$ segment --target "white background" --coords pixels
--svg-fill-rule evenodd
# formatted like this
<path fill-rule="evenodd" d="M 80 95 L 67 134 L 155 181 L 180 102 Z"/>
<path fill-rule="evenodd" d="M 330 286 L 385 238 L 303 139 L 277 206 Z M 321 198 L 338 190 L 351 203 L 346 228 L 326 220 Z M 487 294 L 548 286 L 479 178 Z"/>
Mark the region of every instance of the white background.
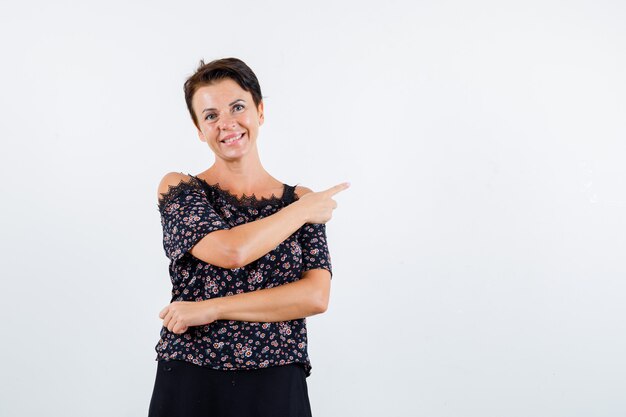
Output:
<path fill-rule="evenodd" d="M 284 182 L 321 190 L 346 180 L 353 186 L 337 196 L 338 207 L 327 226 L 334 273 L 329 311 L 308 319 L 312 375 L 307 380 L 314 416 L 521 416 L 624 416 L 626 412 L 625 262 L 626 236 L 626 5 L 617 1 L 240 2 L 48 2 L 0 3 L 1 64 L 0 76 L 2 316 L 0 416 L 146 416 L 156 369 L 154 349 L 161 325 L 158 313 L 169 301 L 170 286 L 156 202 L 157 183 L 167 171 L 199 173 L 214 162 L 210 148 L 198 140 L 184 103 L 182 85 L 201 60 L 238 56 L 257 73 L 265 100 L 266 120 L 258 140 L 265 169 Z"/>

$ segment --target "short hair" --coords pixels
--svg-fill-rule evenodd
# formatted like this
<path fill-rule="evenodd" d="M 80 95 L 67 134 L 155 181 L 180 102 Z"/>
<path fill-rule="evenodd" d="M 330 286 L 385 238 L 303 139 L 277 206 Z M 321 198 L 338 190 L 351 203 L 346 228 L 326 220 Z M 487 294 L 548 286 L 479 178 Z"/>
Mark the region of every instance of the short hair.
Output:
<path fill-rule="evenodd" d="M 262 100 L 261 89 L 257 78 L 253 71 L 240 59 L 231 57 L 214 60 L 208 63 L 201 60 L 196 72 L 187 79 L 184 84 L 184 91 L 186 104 L 194 124 L 199 129 L 197 117 L 192 106 L 192 100 L 195 93 L 199 88 L 213 83 L 222 79 L 229 78 L 236 82 L 244 90 L 251 93 L 254 102 L 257 108 Z"/>

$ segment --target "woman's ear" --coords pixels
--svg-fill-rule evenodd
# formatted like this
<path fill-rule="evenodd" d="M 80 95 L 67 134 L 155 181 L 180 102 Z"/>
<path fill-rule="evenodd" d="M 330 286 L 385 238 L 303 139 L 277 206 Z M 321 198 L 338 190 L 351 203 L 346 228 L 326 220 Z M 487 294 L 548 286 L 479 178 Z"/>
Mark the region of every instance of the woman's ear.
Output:
<path fill-rule="evenodd" d="M 199 139 L 203 142 L 205 142 L 206 141 L 204 136 L 202 132 L 199 128 L 197 128 L 197 132 Z"/>
<path fill-rule="evenodd" d="M 264 120 L 264 105 L 263 101 L 261 101 L 257 109 L 259 116 L 259 126 L 263 124 Z"/>

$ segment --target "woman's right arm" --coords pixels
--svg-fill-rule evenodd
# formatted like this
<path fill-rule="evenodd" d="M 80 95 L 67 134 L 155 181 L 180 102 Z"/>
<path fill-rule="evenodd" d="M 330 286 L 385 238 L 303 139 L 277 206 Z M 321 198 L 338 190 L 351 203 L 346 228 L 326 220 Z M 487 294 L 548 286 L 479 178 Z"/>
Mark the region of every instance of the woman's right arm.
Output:
<path fill-rule="evenodd" d="M 295 202 L 271 215 L 258 220 L 236 226 L 227 230 L 219 230 L 209 233 L 200 240 L 190 251 L 193 256 L 211 264 L 230 269 L 242 267 L 258 259 L 274 249 L 307 222 L 303 208 Z"/>
<path fill-rule="evenodd" d="M 338 192 L 348 187 L 344 184 L 340 184 L 322 192 L 311 192 L 310 190 L 296 201 L 274 214 L 252 222 L 246 223 L 224 230 L 216 230 L 207 234 L 196 243 L 189 251 L 193 256 L 210 264 L 229 269 L 240 268 L 260 258 L 275 248 L 306 223 L 326 223 L 331 217 L 333 209 L 337 207 L 336 203 L 331 197 Z M 159 186 L 159 196 L 167 192 L 170 187 L 189 177 L 179 173 L 169 173 L 164 177 Z"/>

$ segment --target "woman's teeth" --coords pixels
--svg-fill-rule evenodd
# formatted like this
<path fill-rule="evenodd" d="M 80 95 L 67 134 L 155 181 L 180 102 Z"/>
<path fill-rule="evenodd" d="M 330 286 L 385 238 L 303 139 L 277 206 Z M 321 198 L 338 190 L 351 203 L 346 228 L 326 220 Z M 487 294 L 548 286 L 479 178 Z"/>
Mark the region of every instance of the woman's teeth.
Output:
<path fill-rule="evenodd" d="M 228 144 L 240 139 L 243 135 L 244 134 L 242 134 L 238 136 L 230 139 L 225 140 L 222 142 Z"/>

